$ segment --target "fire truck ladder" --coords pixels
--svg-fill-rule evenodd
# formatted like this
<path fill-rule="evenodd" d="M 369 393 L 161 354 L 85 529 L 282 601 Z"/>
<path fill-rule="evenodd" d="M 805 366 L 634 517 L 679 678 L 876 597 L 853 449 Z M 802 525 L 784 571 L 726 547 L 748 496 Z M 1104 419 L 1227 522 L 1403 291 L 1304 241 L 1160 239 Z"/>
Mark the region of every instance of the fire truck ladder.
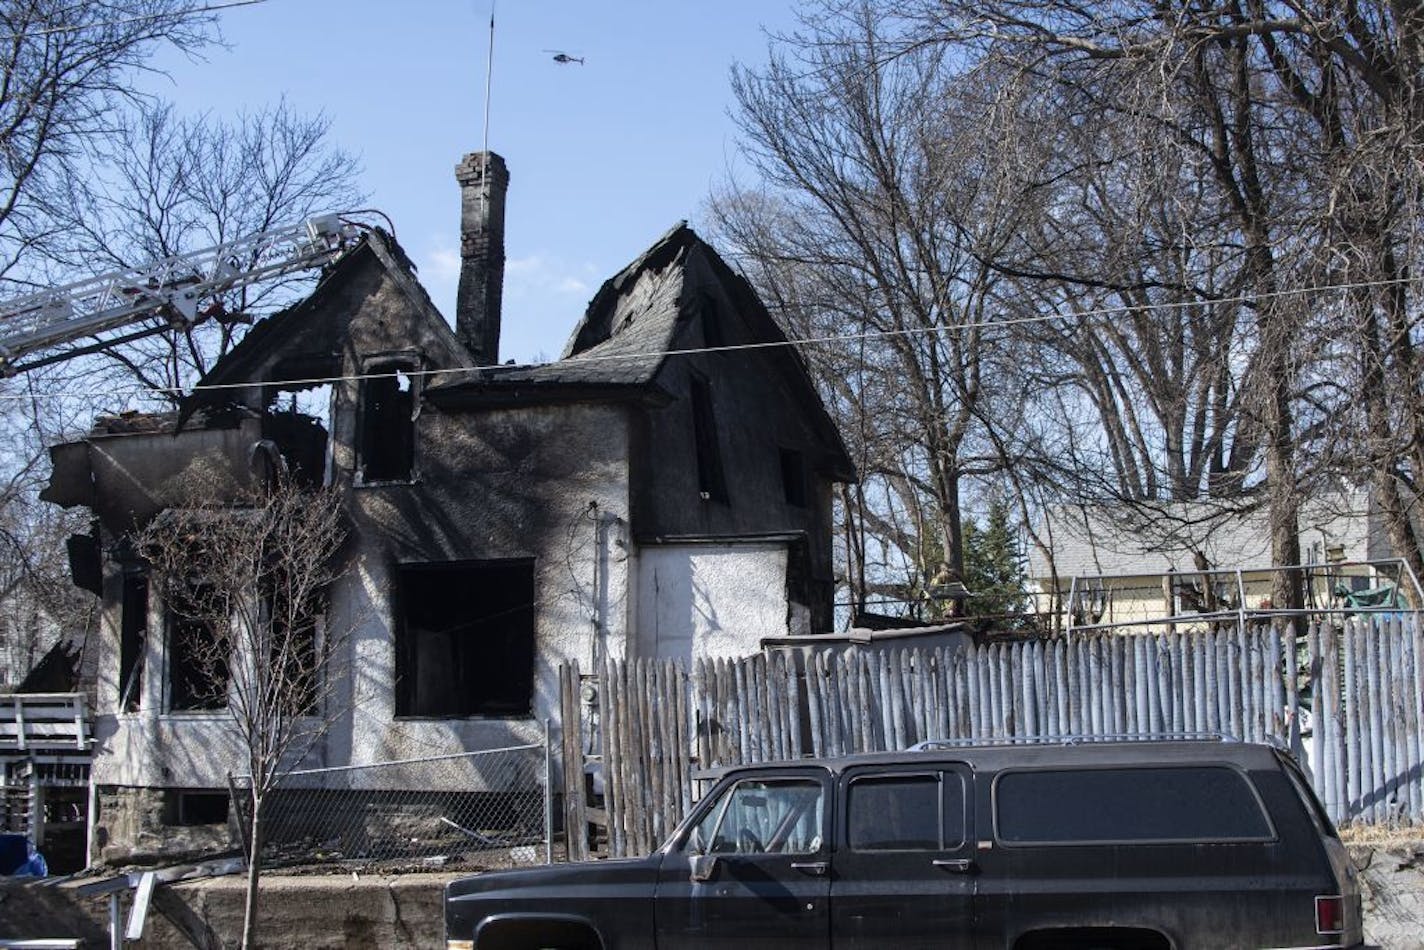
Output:
<path fill-rule="evenodd" d="M 244 285 L 327 264 L 350 246 L 365 227 L 343 215 L 327 214 L 307 219 L 300 224 L 269 230 L 205 249 L 155 261 L 137 268 L 120 270 L 0 302 L 0 373 L 6 376 L 161 331 L 166 327 L 148 327 L 124 336 L 18 363 L 32 353 L 142 322 L 161 315 L 173 329 L 191 326 L 219 312 L 211 307 L 200 312 L 200 304 L 218 294 Z"/>

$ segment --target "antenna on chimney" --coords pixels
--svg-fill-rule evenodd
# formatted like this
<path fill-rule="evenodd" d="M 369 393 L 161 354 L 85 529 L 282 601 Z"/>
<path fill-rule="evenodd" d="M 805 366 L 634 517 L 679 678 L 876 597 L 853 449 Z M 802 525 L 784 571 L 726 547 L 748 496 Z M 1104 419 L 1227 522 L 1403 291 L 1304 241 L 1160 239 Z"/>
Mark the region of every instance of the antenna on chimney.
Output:
<path fill-rule="evenodd" d="M 484 216 L 489 199 L 489 183 L 490 179 L 489 158 L 489 133 L 495 29 L 495 14 L 496 0 L 491 0 L 488 43 L 482 150 L 483 157 L 483 187 L 480 194 L 481 215 Z"/>
<path fill-rule="evenodd" d="M 491 6 L 489 26 L 489 35 L 484 112 L 483 151 L 488 155 L 489 143 L 490 106 L 495 32 L 495 12 L 496 0 L 491 0 Z"/>
<path fill-rule="evenodd" d="M 491 0 L 489 46 L 486 80 L 483 150 L 466 155 L 456 166 L 455 173 L 461 188 L 461 271 L 457 289 L 455 323 L 456 334 L 471 356 L 476 367 L 497 365 L 503 276 L 505 260 L 504 241 L 505 201 L 509 177 L 504 160 L 489 150 L 489 130 L 495 27 L 495 0 Z"/>

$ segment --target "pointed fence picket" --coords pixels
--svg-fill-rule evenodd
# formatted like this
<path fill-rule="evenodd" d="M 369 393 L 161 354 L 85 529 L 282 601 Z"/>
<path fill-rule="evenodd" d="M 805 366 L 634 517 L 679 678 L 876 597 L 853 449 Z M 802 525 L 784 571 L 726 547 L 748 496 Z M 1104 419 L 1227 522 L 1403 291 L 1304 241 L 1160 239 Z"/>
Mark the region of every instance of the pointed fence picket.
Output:
<path fill-rule="evenodd" d="M 1416 613 L 1353 618 L 1340 625 L 1324 622 L 1251 626 L 1145 635 L 1102 633 L 947 648 L 907 648 L 885 652 L 821 649 L 697 660 L 690 669 L 671 661 L 609 659 L 594 672 L 594 702 L 586 702 L 577 667 L 564 667 L 560 679 L 565 728 L 565 816 L 570 829 L 602 824 L 605 848 L 615 856 L 647 852 L 664 838 L 701 792 L 696 774 L 725 766 L 906 748 L 924 740 L 1046 738 L 1212 733 L 1278 745 L 1299 760 L 1335 822 L 1424 824 L 1424 630 Z M 583 759 L 597 760 L 604 794 L 602 811 L 589 800 Z M 570 856 L 585 855 L 590 838 L 572 834 Z"/>

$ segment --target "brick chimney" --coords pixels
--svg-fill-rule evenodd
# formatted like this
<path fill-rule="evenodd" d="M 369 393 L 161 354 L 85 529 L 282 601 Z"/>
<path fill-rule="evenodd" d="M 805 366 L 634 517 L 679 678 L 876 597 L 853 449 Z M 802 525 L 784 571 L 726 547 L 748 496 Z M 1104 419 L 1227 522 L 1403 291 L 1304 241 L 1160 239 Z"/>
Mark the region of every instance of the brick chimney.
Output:
<path fill-rule="evenodd" d="M 472 355 L 477 366 L 498 364 L 502 289 L 505 259 L 504 238 L 505 205 L 509 176 L 504 159 L 493 152 L 474 152 L 465 156 L 454 171 L 461 188 L 461 269 L 456 302 L 456 334 Z"/>

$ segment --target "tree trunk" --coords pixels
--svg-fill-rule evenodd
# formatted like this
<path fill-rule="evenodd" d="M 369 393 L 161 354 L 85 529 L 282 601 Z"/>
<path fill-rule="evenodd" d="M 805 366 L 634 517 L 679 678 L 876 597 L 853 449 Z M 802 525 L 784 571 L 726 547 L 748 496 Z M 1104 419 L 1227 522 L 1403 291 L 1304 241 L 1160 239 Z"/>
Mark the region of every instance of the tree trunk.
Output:
<path fill-rule="evenodd" d="M 263 806 L 265 798 L 254 789 L 252 793 L 252 809 L 250 829 L 247 875 L 241 947 L 246 950 L 256 946 L 255 937 L 257 918 L 262 842 L 263 844 Z"/>
<path fill-rule="evenodd" d="M 1296 566 L 1301 563 L 1298 520 L 1299 500 L 1295 474 L 1289 410 L 1284 386 L 1277 384 L 1272 397 L 1271 417 L 1268 425 L 1269 443 L 1266 457 L 1272 561 L 1277 567 L 1272 586 L 1272 606 L 1278 609 L 1299 610 L 1303 605 L 1303 590 L 1301 572 Z"/>
<path fill-rule="evenodd" d="M 1369 294 L 1357 295 L 1357 318 L 1360 329 L 1361 397 L 1365 407 L 1366 427 L 1360 442 L 1369 466 L 1374 501 L 1379 507 L 1393 551 L 1405 561 L 1416 578 L 1424 576 L 1424 561 L 1421 557 L 1421 544 L 1397 479 L 1401 441 L 1390 415 L 1391 395 L 1387 384 L 1385 356 L 1380 337 L 1380 328 Z M 1396 367 L 1394 371 L 1402 376 L 1402 387 L 1413 390 L 1413 377 Z M 1400 589 L 1406 592 L 1412 604 L 1416 597 L 1412 584 L 1400 583 Z M 1406 431 L 1418 431 L 1417 422 L 1405 421 Z"/>
<path fill-rule="evenodd" d="M 940 514 L 941 518 L 943 565 L 953 580 L 962 582 L 964 578 L 964 560 L 962 514 L 960 503 L 960 476 L 957 470 L 957 461 L 951 459 L 945 462 L 941 479 L 942 493 Z M 959 617 L 965 613 L 965 601 L 955 598 L 944 604 L 935 604 L 936 611 L 940 617 Z M 926 565 L 926 574 L 932 577 L 939 576 L 940 566 Z"/>

